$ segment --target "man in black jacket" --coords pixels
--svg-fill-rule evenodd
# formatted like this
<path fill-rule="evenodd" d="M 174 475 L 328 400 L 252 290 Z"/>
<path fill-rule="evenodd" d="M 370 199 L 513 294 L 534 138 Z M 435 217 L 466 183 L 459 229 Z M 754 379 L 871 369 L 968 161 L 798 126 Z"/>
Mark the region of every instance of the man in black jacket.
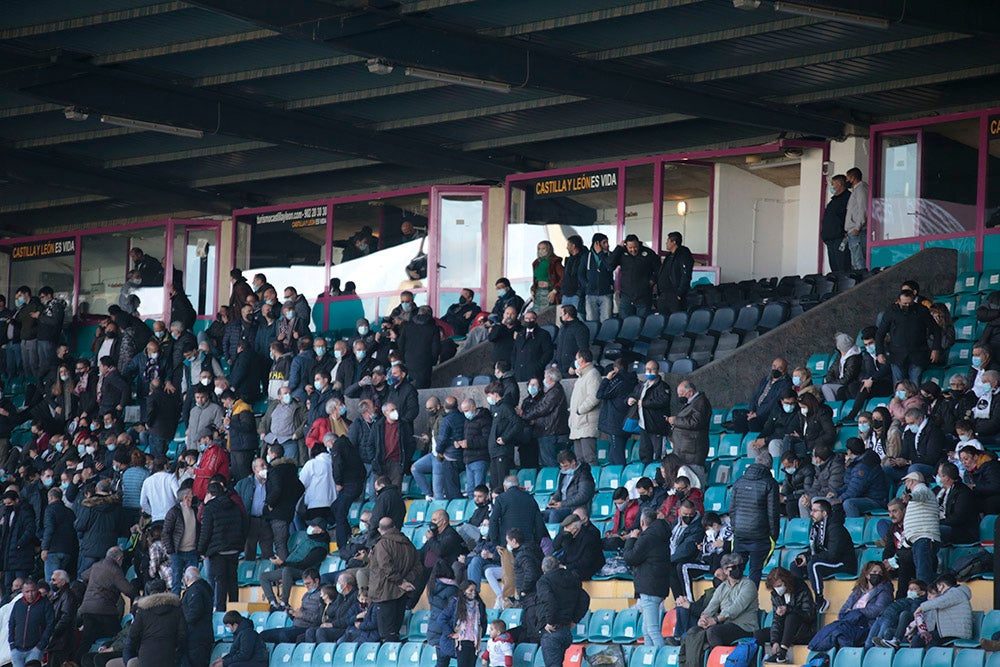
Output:
<path fill-rule="evenodd" d="M 796 575 L 805 578 L 807 574 L 816 595 L 817 612 L 824 613 L 830 606 L 823 596 L 824 589 L 823 582 L 825 577 L 841 573 L 855 573 L 857 569 L 857 560 L 853 542 L 845 526 L 841 522 L 831 519 L 832 510 L 829 502 L 824 499 L 813 499 L 811 507 L 811 515 L 812 523 L 809 535 L 809 550 L 798 555 L 793 561 L 791 569 Z"/>
<path fill-rule="evenodd" d="M 650 360 L 645 363 L 645 381 L 637 385 L 633 393 L 627 400 L 628 405 L 635 407 L 641 431 L 640 438 L 639 456 L 644 465 L 660 460 L 664 453 L 664 438 L 670 429 L 666 419 L 670 414 L 671 390 L 660 374 L 658 362 Z"/>
<path fill-rule="evenodd" d="M 583 349 L 589 349 L 590 341 L 589 330 L 585 324 L 579 320 L 577 309 L 571 305 L 562 305 L 560 319 L 562 323 L 555 342 L 555 355 L 553 360 L 561 372 L 565 374 L 573 367 L 577 353 Z"/>
<path fill-rule="evenodd" d="M 521 329 L 515 330 L 513 346 L 513 376 L 517 382 L 526 382 L 534 378 L 540 378 L 543 371 L 552 359 L 553 353 L 553 343 L 551 335 L 537 324 L 537 315 L 534 310 L 529 310 L 523 316 Z"/>
<path fill-rule="evenodd" d="M 434 365 L 438 362 L 441 350 L 441 331 L 434 319 L 430 306 L 420 306 L 411 321 L 404 323 L 397 341 L 397 350 L 403 356 L 410 372 L 410 379 L 415 389 L 425 389 L 431 386 L 431 376 Z"/>
<path fill-rule="evenodd" d="M 850 254 L 846 247 L 840 247 L 845 239 L 845 225 L 848 202 L 851 194 L 848 188 L 846 178 L 843 174 L 837 174 L 831 178 L 830 184 L 833 189 L 833 194 L 824 211 L 821 224 L 821 238 L 827 248 L 829 268 L 833 272 L 842 272 L 850 269 Z"/>
<path fill-rule="evenodd" d="M 53 289 L 49 286 L 45 286 L 40 289 L 39 294 L 41 309 L 38 315 L 37 346 L 39 369 L 39 382 L 48 375 L 49 370 L 55 359 L 55 350 L 59 342 L 64 324 L 65 316 L 66 302 L 55 298 Z"/>
<path fill-rule="evenodd" d="M 907 288 L 900 291 L 898 300 L 885 311 L 882 322 L 877 331 L 875 341 L 878 363 L 891 363 L 893 383 L 906 379 L 919 386 L 924 369 L 931 363 L 938 363 L 941 359 L 941 331 L 926 307 L 917 302 L 915 293 Z M 891 347 L 886 347 L 886 335 L 891 339 Z M 928 346 L 930 340 L 930 351 Z"/>
<path fill-rule="evenodd" d="M 941 541 L 942 545 L 975 543 L 979 541 L 979 517 L 980 511 L 976 504 L 972 491 L 962 482 L 957 466 L 950 462 L 942 462 L 938 468 L 938 480 L 940 489 L 937 495 L 942 517 L 940 523 Z"/>
<path fill-rule="evenodd" d="M 225 488 L 217 482 L 211 482 L 208 486 L 202 518 L 202 527 L 198 542 L 198 553 L 209 560 L 211 577 L 215 595 L 216 611 L 226 611 L 228 601 L 238 601 L 237 567 L 239 554 L 244 545 L 247 526 L 247 520 L 241 509 L 229 496 Z"/>
<path fill-rule="evenodd" d="M 763 450 L 758 453 L 754 463 L 748 466 L 745 472 L 733 485 L 730 506 L 731 521 L 734 537 L 733 551 L 741 555 L 744 561 L 749 560 L 750 568 L 749 577 L 755 584 L 759 584 L 764 564 L 778 538 L 780 530 L 780 512 L 779 489 L 771 471 L 772 458 L 768 452 Z"/>
<path fill-rule="evenodd" d="M 73 588 L 69 576 L 65 570 L 57 569 L 48 577 L 51 588 L 51 599 L 54 615 L 53 629 L 48 647 L 49 663 L 53 665 L 61 665 L 66 661 L 71 660 L 76 643 L 77 615 L 80 600 Z"/>
<path fill-rule="evenodd" d="M 382 518 L 387 517 L 391 519 L 394 525 L 403 526 L 405 518 L 406 507 L 399 488 L 391 483 L 390 479 L 386 476 L 378 476 L 374 482 L 374 489 L 376 496 L 369 521 L 369 531 L 376 531 Z"/>
<path fill-rule="evenodd" d="M 355 502 L 362 494 L 365 478 L 367 474 L 357 446 L 346 436 L 336 437 L 328 433 L 324 438 L 324 443 L 330 451 L 334 481 L 337 491 L 337 497 L 331 507 L 331 512 L 334 518 L 336 529 L 336 538 L 338 545 L 344 545 L 349 541 L 351 528 L 348 518 L 351 504 Z"/>
<path fill-rule="evenodd" d="M 63 491 L 59 488 L 52 488 L 47 491 L 47 505 L 44 511 L 43 530 L 41 544 L 41 557 L 44 562 L 44 566 L 46 579 L 50 579 L 56 570 L 72 571 L 79 548 L 77 536 L 73 526 L 76 518 L 72 510 L 67 507 L 63 501 Z"/>
<path fill-rule="evenodd" d="M 114 360 L 109 356 L 104 356 L 99 361 L 100 376 L 97 382 L 96 393 L 96 398 L 98 405 L 98 415 L 103 416 L 107 414 L 121 415 L 124 406 L 128 404 L 131 391 L 129 386 L 116 369 Z"/>
<path fill-rule="evenodd" d="M 786 515 L 789 519 L 799 516 L 800 500 L 814 484 L 816 471 L 809 458 L 800 459 L 793 450 L 789 450 L 780 458 L 785 477 L 781 487 L 780 499 L 784 506 Z"/>
<path fill-rule="evenodd" d="M 501 545 L 505 536 L 510 529 L 517 528 L 522 531 L 525 541 L 538 542 L 547 535 L 543 518 L 533 497 L 519 487 L 519 481 L 516 475 L 510 475 L 503 480 L 503 492 L 494 500 L 489 527 L 489 540 L 495 544 Z"/>
<path fill-rule="evenodd" d="M 649 314 L 652 303 L 652 290 L 660 264 L 656 253 L 644 245 L 635 234 L 629 234 L 622 243 L 611 254 L 608 263 L 611 268 L 621 267 L 619 275 L 619 316 L 623 318 L 633 315 L 644 317 Z"/>
<path fill-rule="evenodd" d="M 214 643 L 213 616 L 213 594 L 211 586 L 202 578 L 200 570 L 196 567 L 187 567 L 183 573 L 184 593 L 181 599 L 181 608 L 187 628 L 187 656 L 191 667 L 207 667 Z"/>
<path fill-rule="evenodd" d="M 288 558 L 289 527 L 294 517 L 295 508 L 305 490 L 298 476 L 298 466 L 295 460 L 283 457 L 283 445 L 273 444 L 268 446 L 267 458 L 269 465 L 269 470 L 265 484 L 266 491 L 265 504 L 266 508 L 265 517 L 269 521 L 272 531 L 276 555 L 283 561 Z"/>
<path fill-rule="evenodd" d="M 656 511 L 647 509 L 640 513 L 640 528 L 631 531 L 623 549 L 624 562 L 632 569 L 635 588 L 643 614 L 643 636 L 645 645 L 659 647 L 664 645 L 663 637 L 660 630 L 659 611 L 664 599 L 670 592 L 670 577 L 668 573 L 671 569 L 670 546 L 671 531 L 665 521 L 657 518 Z"/>
<path fill-rule="evenodd" d="M 795 390 L 787 387 L 781 395 L 779 405 L 773 410 L 761 429 L 758 437 L 750 442 L 747 451 L 747 456 L 755 456 L 757 452 L 766 449 L 774 459 L 782 455 L 784 447 L 784 438 L 801 428 L 801 420 L 797 394 Z"/>
<path fill-rule="evenodd" d="M 491 429 L 488 441 L 488 448 L 490 459 L 490 482 L 494 485 L 500 484 L 507 475 L 513 466 L 515 447 L 522 444 L 522 436 L 526 429 L 523 421 L 514 411 L 510 405 L 502 401 L 503 393 L 503 386 L 498 382 L 492 382 L 485 390 L 487 401 L 491 407 L 492 417 Z"/>
<path fill-rule="evenodd" d="M 479 305 L 474 300 L 474 294 L 473 290 L 466 288 L 460 292 L 459 302 L 451 305 L 447 310 L 442 320 L 451 326 L 456 336 L 465 336 L 469 333 L 470 326 L 474 318 L 480 311 Z"/>
<path fill-rule="evenodd" d="M 154 457 L 166 456 L 168 447 L 176 432 L 181 413 L 181 398 L 178 392 L 169 393 L 164 389 L 162 380 L 158 378 L 151 381 L 150 394 L 146 399 L 146 427 L 149 432 L 149 453 Z"/>
<path fill-rule="evenodd" d="M 694 259 L 690 249 L 683 245 L 683 238 L 680 232 L 673 231 L 668 234 L 666 242 L 667 255 L 663 259 L 657 278 L 656 285 L 658 293 L 657 305 L 658 311 L 665 314 L 674 312 L 684 307 L 686 294 L 690 289 Z"/>
<path fill-rule="evenodd" d="M 334 592 L 335 597 L 324 612 L 323 623 L 320 627 L 307 629 L 305 639 L 308 642 L 322 643 L 327 642 L 337 642 L 344 634 L 347 629 L 354 627 L 359 612 L 357 580 L 353 574 L 345 571 L 339 574 Z"/>
<path fill-rule="evenodd" d="M 561 530 L 557 535 L 553 544 L 553 551 L 558 557 L 561 564 L 574 573 L 583 581 L 591 580 L 603 567 L 605 563 L 600 532 L 590 521 L 589 508 L 579 507 L 561 522 Z"/>
<path fill-rule="evenodd" d="M 540 648 L 543 654 L 544 667 L 561 667 L 566 651 L 572 643 L 572 628 L 583 592 L 580 580 L 570 571 L 559 565 L 558 560 L 553 557 L 546 557 L 542 564 L 542 575 L 537 582 L 536 607 L 536 624 L 540 631 Z"/>
<path fill-rule="evenodd" d="M 919 472 L 927 480 L 933 479 L 938 465 L 944 458 L 945 452 L 949 449 L 944 434 L 927 416 L 922 408 L 910 408 L 904 413 L 905 427 L 903 435 L 902 450 L 900 456 L 907 464 L 893 467 L 887 466 L 883 467 L 887 477 L 898 484 L 904 475 L 910 472 Z"/>
<path fill-rule="evenodd" d="M 537 582 L 541 574 L 540 567 L 543 555 L 537 542 L 528 540 L 519 528 L 511 528 L 506 535 L 506 544 L 507 550 L 513 557 L 513 579 L 517 597 L 522 601 L 522 607 L 531 606 L 532 601 L 531 596 L 535 595 Z"/>
<path fill-rule="evenodd" d="M 472 398 L 467 398 L 461 402 L 461 409 L 466 422 L 464 426 L 464 439 L 455 442 L 455 447 L 461 451 L 466 470 L 466 495 L 471 496 L 476 486 L 487 483 L 487 476 L 489 464 L 489 435 L 492 429 L 492 413 L 484 407 L 477 407 L 476 403 Z"/>
<path fill-rule="evenodd" d="M 571 235 L 567 240 L 567 252 L 564 262 L 564 269 L 562 283 L 560 288 L 562 305 L 572 305 L 582 312 L 585 301 L 584 298 L 585 294 L 584 287 L 580 279 L 581 267 L 586 256 L 586 250 L 582 238 L 578 235 Z"/>
<path fill-rule="evenodd" d="M 420 403 L 417 389 L 409 377 L 409 373 L 406 365 L 401 363 L 392 367 L 387 378 L 390 389 L 386 402 L 394 404 L 398 412 L 399 436 L 403 455 L 401 459 L 403 467 L 403 475 L 408 472 L 414 448 L 414 423 L 418 416 Z"/>
<path fill-rule="evenodd" d="M 187 295 L 173 284 L 169 284 L 170 303 L 171 301 L 170 323 L 181 323 L 183 330 L 189 330 L 193 327 L 197 317 L 196 311 Z"/>
<path fill-rule="evenodd" d="M 853 423 L 871 396 L 884 396 L 892 393 L 892 370 L 889 363 L 879 363 L 875 340 L 877 333 L 876 327 L 872 326 L 863 329 L 861 333 L 862 343 L 862 369 L 858 379 L 848 388 L 848 393 L 854 397 L 855 402 L 850 414 L 844 417 L 844 421 Z"/>

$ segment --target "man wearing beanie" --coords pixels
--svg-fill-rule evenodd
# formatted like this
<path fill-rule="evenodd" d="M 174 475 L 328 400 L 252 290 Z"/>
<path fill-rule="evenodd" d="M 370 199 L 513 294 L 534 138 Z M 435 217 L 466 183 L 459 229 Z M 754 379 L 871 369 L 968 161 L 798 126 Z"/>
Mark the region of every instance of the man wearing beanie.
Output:
<path fill-rule="evenodd" d="M 831 505 L 842 504 L 846 517 L 858 517 L 871 510 L 885 508 L 889 493 L 888 484 L 878 456 L 874 451 L 865 448 L 864 444 L 859 438 L 850 438 L 847 443 L 845 479 L 844 484 L 839 491 L 837 497 L 831 500 Z"/>

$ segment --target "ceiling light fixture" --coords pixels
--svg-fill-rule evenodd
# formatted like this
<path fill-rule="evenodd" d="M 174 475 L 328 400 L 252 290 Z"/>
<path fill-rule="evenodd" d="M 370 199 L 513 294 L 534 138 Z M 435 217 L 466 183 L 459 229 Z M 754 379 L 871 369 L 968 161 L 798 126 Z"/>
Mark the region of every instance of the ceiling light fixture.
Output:
<path fill-rule="evenodd" d="M 676 205 L 676 209 L 677 215 L 682 217 L 686 215 L 687 211 L 687 204 L 685 200 L 679 200 Z"/>
<path fill-rule="evenodd" d="M 444 73 L 435 71 L 409 67 L 404 70 L 406 76 L 468 87 L 502 93 L 507 93 L 511 92 L 511 86 L 507 84 L 469 77 Z"/>
<path fill-rule="evenodd" d="M 389 75 L 394 69 L 393 65 L 381 58 L 371 58 L 366 61 L 367 70 L 371 73 L 379 75 Z"/>
<path fill-rule="evenodd" d="M 84 121 L 89 118 L 89 114 L 83 107 L 73 106 L 69 106 L 64 109 L 64 116 L 67 120 L 78 121 Z"/>
<path fill-rule="evenodd" d="M 870 28 L 888 29 L 890 25 L 890 20 L 857 14 L 781 1 L 775 1 L 774 6 L 775 11 L 780 12 L 828 20 Z"/>
<path fill-rule="evenodd" d="M 138 120 L 122 117 L 110 115 L 102 115 L 99 120 L 105 124 L 128 128 L 155 132 L 191 138 L 203 138 L 204 132 L 200 130 L 185 128 L 159 123 Z"/>

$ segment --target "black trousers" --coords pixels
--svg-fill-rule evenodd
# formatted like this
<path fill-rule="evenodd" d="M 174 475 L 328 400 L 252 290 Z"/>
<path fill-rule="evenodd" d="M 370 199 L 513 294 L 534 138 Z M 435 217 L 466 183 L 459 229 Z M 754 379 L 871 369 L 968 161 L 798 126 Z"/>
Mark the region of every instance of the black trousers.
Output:
<path fill-rule="evenodd" d="M 226 612 L 228 601 L 238 602 L 238 589 L 237 570 L 239 553 L 233 554 L 219 554 L 209 557 L 210 569 L 210 575 L 215 593 L 215 599 L 216 611 Z"/>
<path fill-rule="evenodd" d="M 406 604 L 406 596 L 393 600 L 377 603 L 376 612 L 377 612 L 376 619 L 379 635 L 382 642 L 399 642 L 400 630 L 403 621 Z"/>
<path fill-rule="evenodd" d="M 490 461 L 490 484 L 491 488 L 502 486 L 504 478 L 510 473 L 512 463 L 510 457 L 502 456 L 504 457 L 493 457 Z"/>
<path fill-rule="evenodd" d="M 256 560 L 258 545 L 260 550 L 260 558 L 264 560 L 269 560 L 274 554 L 274 539 L 272 529 L 269 521 L 259 516 L 251 516 L 249 519 L 249 527 L 244 551 L 246 560 Z"/>
<path fill-rule="evenodd" d="M 113 637 L 121 630 L 121 623 L 120 618 L 117 614 L 82 614 L 81 618 L 83 626 L 80 646 L 78 652 L 78 661 L 82 662 L 83 657 L 89 652 L 92 645 L 97 639 Z"/>
<path fill-rule="evenodd" d="M 778 644 L 785 647 L 807 644 L 815 633 L 813 624 L 797 614 L 787 614 L 783 616 L 774 615 L 772 625 L 768 628 L 762 628 L 754 634 L 760 644 Z"/>

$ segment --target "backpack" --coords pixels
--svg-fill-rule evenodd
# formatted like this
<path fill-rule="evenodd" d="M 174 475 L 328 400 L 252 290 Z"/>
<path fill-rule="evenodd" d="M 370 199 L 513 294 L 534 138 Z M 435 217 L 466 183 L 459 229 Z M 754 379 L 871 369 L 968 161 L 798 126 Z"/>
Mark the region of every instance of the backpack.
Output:
<path fill-rule="evenodd" d="M 812 657 L 805 663 L 804 667 L 830 667 L 830 659 L 828 653 L 822 653 Z"/>
<path fill-rule="evenodd" d="M 756 664 L 756 660 L 758 649 L 757 641 L 753 638 L 742 641 L 736 645 L 734 649 L 725 659 L 724 667 L 749 667 Z"/>
<path fill-rule="evenodd" d="M 957 580 L 962 581 L 968 581 L 981 574 L 991 571 L 993 568 L 993 555 L 981 547 L 978 551 L 961 557 L 956 560 L 950 569 L 955 575 Z"/>

